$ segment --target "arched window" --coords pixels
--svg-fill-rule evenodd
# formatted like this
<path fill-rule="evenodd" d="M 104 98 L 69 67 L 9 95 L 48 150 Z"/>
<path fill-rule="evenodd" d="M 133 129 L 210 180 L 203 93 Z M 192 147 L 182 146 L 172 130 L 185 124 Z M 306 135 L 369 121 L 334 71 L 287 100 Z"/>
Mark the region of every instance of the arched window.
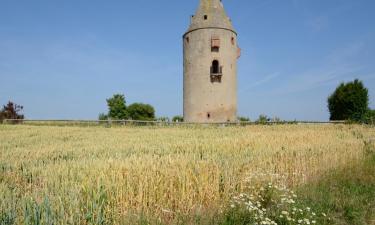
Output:
<path fill-rule="evenodd" d="M 211 66 L 212 70 L 212 74 L 218 74 L 220 73 L 220 69 L 219 62 L 218 60 L 214 60 L 212 63 L 212 68 Z"/>

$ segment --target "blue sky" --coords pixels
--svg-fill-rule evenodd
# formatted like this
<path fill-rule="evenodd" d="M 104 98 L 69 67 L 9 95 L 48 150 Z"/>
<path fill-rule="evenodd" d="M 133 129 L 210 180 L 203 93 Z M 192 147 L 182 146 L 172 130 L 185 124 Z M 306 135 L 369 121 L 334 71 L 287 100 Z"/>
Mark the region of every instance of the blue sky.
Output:
<path fill-rule="evenodd" d="M 24 113 L 28 119 L 96 119 L 99 113 L 107 111 L 105 99 L 116 93 L 125 93 L 128 103 L 141 102 L 152 104 L 156 109 L 158 116 L 172 116 L 182 113 L 182 36 L 189 24 L 189 19 L 198 6 L 198 0 L 161 0 L 157 1 L 145 0 L 132 1 L 72 0 L 59 1 L 55 0 L 0 0 L 0 105 L 11 100 L 25 107 Z M 256 120 L 260 113 L 291 120 L 329 120 L 326 99 L 339 83 L 357 78 L 363 80 L 370 93 L 370 106 L 375 109 L 375 0 L 223 0 L 226 9 L 238 33 L 242 56 L 239 61 L 238 78 L 239 114 Z"/>

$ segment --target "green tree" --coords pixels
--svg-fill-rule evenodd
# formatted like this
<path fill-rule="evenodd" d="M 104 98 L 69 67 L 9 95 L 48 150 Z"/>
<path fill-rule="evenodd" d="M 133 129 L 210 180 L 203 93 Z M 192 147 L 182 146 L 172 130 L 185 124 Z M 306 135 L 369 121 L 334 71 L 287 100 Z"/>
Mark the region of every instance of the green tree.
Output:
<path fill-rule="evenodd" d="M 125 98 L 125 96 L 120 94 L 116 94 L 111 98 L 107 99 L 107 103 L 109 110 L 108 117 L 115 120 L 124 120 L 129 118 L 128 116 Z"/>
<path fill-rule="evenodd" d="M 155 111 L 153 107 L 151 105 L 147 104 L 137 103 L 133 103 L 127 107 L 127 112 L 130 119 L 137 120 L 141 120 L 148 121 L 155 120 Z"/>
<path fill-rule="evenodd" d="M 363 83 L 357 79 L 352 82 L 346 83 L 342 83 L 337 87 L 335 91 L 328 99 L 328 106 L 330 113 L 330 120 L 347 120 L 362 121 L 365 115 L 369 110 L 368 106 L 369 102 L 368 89 L 364 87 Z"/>

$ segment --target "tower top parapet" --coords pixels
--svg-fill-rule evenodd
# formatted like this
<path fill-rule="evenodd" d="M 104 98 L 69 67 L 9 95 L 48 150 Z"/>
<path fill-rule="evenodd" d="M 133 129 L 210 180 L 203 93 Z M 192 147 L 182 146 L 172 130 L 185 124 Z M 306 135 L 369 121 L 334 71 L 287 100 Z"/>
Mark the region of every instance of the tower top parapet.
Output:
<path fill-rule="evenodd" d="M 224 8 L 223 4 L 221 0 L 200 0 L 200 4 L 198 9 L 196 13 L 192 18 L 190 26 L 186 33 L 199 29 L 210 28 L 214 28 L 225 29 L 230 30 L 236 33 L 233 27 L 230 19 L 227 15 Z"/>

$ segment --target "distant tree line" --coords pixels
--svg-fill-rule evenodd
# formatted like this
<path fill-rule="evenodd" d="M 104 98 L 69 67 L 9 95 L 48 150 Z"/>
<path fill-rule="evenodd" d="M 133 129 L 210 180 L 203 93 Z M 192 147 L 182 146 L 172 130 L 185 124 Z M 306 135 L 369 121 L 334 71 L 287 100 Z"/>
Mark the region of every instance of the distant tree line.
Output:
<path fill-rule="evenodd" d="M 328 107 L 330 114 L 330 120 L 335 121 L 350 121 L 358 123 L 375 124 L 375 110 L 369 108 L 369 98 L 368 89 L 364 86 L 362 81 L 357 79 L 347 83 L 341 83 L 336 89 L 328 98 Z M 171 119 L 167 117 L 155 118 L 155 108 L 149 104 L 139 103 L 134 103 L 128 106 L 126 104 L 125 96 L 122 94 L 115 94 L 112 98 L 107 99 L 108 113 L 101 113 L 99 116 L 99 120 L 134 120 L 171 122 L 183 122 L 184 120 L 182 116 L 175 116 Z M 21 113 L 23 110 L 23 106 L 14 103 L 10 101 L 0 109 L 0 124 L 6 119 L 24 119 L 24 115 Z M 286 122 L 277 117 L 271 118 L 263 114 L 254 122 L 261 124 L 276 122 Z M 251 122 L 250 118 L 246 117 L 238 117 L 238 122 Z"/>

